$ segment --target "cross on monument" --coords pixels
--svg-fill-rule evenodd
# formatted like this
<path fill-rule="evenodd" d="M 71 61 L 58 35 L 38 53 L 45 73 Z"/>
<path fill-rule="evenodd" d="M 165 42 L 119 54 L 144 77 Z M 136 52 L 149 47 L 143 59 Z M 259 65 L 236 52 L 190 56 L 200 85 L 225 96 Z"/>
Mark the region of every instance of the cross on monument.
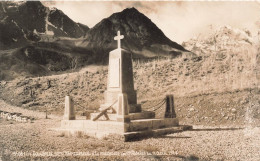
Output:
<path fill-rule="evenodd" d="M 124 35 L 120 35 L 120 30 L 119 32 L 118 30 L 117 35 L 118 36 L 114 37 L 114 40 L 117 40 L 118 44 L 118 49 L 121 48 L 121 41 L 120 40 L 124 38 Z"/>

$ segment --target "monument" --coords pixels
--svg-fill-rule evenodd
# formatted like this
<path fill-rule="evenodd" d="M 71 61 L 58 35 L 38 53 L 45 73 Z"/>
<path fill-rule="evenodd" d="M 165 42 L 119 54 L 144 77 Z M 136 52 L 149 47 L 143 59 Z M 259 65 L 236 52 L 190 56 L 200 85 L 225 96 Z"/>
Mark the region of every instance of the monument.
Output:
<path fill-rule="evenodd" d="M 107 89 L 105 92 L 105 103 L 101 105 L 101 106 L 100 110 L 104 109 L 112 104 L 114 103 L 112 102 L 118 101 L 123 98 L 127 98 L 127 103 L 129 107 L 127 108 L 126 112 L 141 112 L 141 106 L 137 104 L 137 97 L 136 92 L 134 89 L 133 73 L 132 60 L 132 54 L 129 52 L 123 49 L 121 49 L 121 39 L 125 38 L 124 37 L 123 35 L 120 35 L 120 31 L 118 31 L 117 36 L 113 39 L 117 40 L 118 44 L 118 48 L 110 52 L 109 57 L 109 65 L 108 76 Z M 113 111 L 117 111 L 119 107 L 119 101 L 118 103 L 113 105 Z M 118 97 L 120 93 L 122 96 Z"/>
<path fill-rule="evenodd" d="M 61 126 L 58 130 L 62 131 L 69 134 L 81 133 L 97 137 L 102 137 L 114 134 L 122 135 L 126 141 L 134 139 L 138 139 L 144 137 L 156 136 L 170 133 L 182 131 L 193 127 L 187 126 L 180 126 L 174 110 L 174 105 L 173 96 L 167 96 L 165 100 L 166 104 L 166 111 L 165 118 L 159 119 L 155 119 L 155 112 L 142 110 L 141 105 L 137 103 L 137 95 L 134 86 L 132 58 L 132 54 L 128 51 L 121 48 L 121 40 L 125 37 L 121 35 L 119 30 L 114 40 L 117 40 L 118 47 L 109 53 L 109 60 L 107 89 L 104 93 L 104 103 L 100 105 L 99 112 L 90 114 L 90 120 L 76 120 L 75 118 L 72 99 L 66 97 L 65 102 L 65 113 L 64 118 L 61 122 Z"/>

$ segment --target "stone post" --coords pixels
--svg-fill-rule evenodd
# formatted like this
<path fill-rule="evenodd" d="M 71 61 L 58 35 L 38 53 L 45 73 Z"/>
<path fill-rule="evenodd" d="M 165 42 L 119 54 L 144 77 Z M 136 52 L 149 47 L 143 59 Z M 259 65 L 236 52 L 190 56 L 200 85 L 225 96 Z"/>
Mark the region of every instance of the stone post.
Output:
<path fill-rule="evenodd" d="M 71 97 L 70 96 L 66 96 L 65 99 L 65 110 L 63 120 L 75 120 L 75 116 L 74 103 Z"/>
<path fill-rule="evenodd" d="M 130 122 L 129 111 L 129 107 L 127 95 L 123 93 L 119 94 L 118 95 L 118 101 L 117 106 L 118 104 L 117 109 L 118 107 L 117 112 L 117 121 L 120 122 Z"/>
<path fill-rule="evenodd" d="M 165 118 L 176 118 L 176 115 L 174 107 L 174 99 L 173 95 L 166 95 L 166 105 Z"/>

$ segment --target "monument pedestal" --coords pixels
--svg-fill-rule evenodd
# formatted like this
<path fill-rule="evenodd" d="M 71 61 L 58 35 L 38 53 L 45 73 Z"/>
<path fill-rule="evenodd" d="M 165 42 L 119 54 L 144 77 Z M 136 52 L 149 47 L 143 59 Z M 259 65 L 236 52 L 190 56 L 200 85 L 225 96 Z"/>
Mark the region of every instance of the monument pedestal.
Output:
<path fill-rule="evenodd" d="M 179 132 L 190 129 L 193 127 L 184 125 L 179 125 L 177 118 L 168 118 L 164 119 L 152 119 L 136 120 L 132 120 L 128 123 L 124 123 L 116 121 L 103 121 L 81 120 L 61 120 L 61 128 L 55 129 L 69 136 L 76 135 L 80 134 L 80 136 L 86 135 L 95 137 L 100 138 L 109 137 L 109 135 L 118 135 L 123 137 L 125 141 L 137 140 L 143 138 L 152 137 L 162 135 Z"/>

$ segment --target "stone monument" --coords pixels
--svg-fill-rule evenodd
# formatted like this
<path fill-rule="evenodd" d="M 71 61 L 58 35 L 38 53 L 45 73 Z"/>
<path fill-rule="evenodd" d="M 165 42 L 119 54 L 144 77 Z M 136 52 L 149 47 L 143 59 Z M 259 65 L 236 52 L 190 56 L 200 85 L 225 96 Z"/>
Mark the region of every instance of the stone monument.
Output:
<path fill-rule="evenodd" d="M 137 104 L 137 97 L 136 92 L 134 89 L 133 73 L 132 60 L 132 54 L 129 52 L 121 48 L 121 39 L 125 38 L 124 37 L 123 35 L 120 35 L 120 31 L 118 31 L 117 36 L 113 39 L 117 40 L 118 44 L 118 48 L 110 52 L 109 57 L 109 64 L 107 85 L 107 89 L 105 92 L 105 102 L 102 106 L 101 104 L 101 109 L 103 109 L 110 105 L 118 99 L 118 94 L 126 94 L 127 96 L 128 101 L 129 105 L 129 112 L 140 112 L 141 110 L 140 108 L 141 106 Z M 116 109 L 117 109 L 116 105 L 112 106 Z"/>
<path fill-rule="evenodd" d="M 117 40 L 118 48 L 109 53 L 109 60 L 107 89 L 104 93 L 104 103 L 100 105 L 99 112 L 90 114 L 90 120 L 73 120 L 74 108 L 69 98 L 66 97 L 65 112 L 64 118 L 61 122 L 61 126 L 58 130 L 71 134 L 74 134 L 79 132 L 97 137 L 103 137 L 112 134 L 118 134 L 124 137 L 125 141 L 147 137 L 155 136 L 182 131 L 193 127 L 190 126 L 180 126 L 174 110 L 174 106 L 173 97 L 167 96 L 165 100 L 166 104 L 166 111 L 165 118 L 159 119 L 155 119 L 155 112 L 142 110 L 141 105 L 137 103 L 137 95 L 134 89 L 133 69 L 132 62 L 132 54 L 128 51 L 121 48 L 121 40 L 125 37 L 121 35 L 119 30 L 114 40 Z"/>

